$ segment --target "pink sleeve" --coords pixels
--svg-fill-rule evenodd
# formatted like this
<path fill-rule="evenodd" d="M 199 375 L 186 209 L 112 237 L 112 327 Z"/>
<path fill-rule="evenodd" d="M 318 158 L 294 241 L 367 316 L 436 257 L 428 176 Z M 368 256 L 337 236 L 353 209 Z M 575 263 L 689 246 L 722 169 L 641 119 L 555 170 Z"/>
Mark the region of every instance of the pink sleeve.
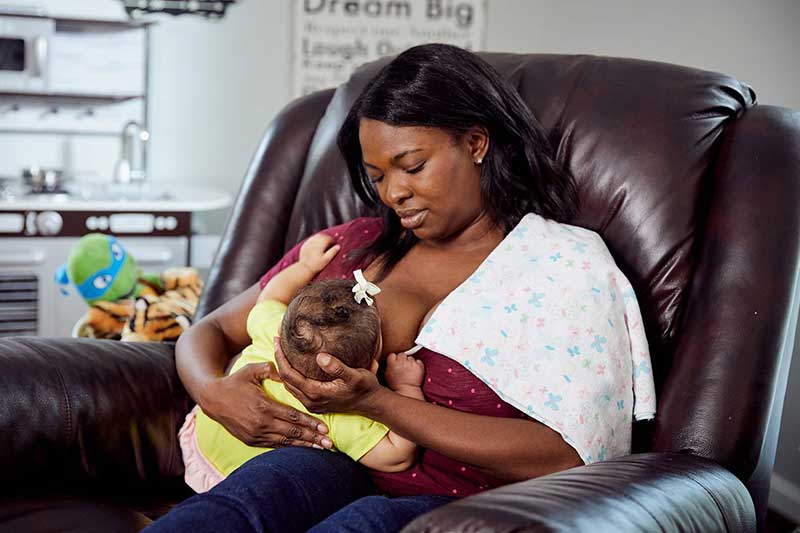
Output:
<path fill-rule="evenodd" d="M 308 239 L 304 239 L 293 247 L 282 257 L 280 261 L 267 271 L 260 279 L 259 283 L 262 290 L 272 277 L 290 265 L 298 261 L 301 245 Z M 332 236 L 347 235 L 361 223 L 370 223 L 374 224 L 373 220 L 361 217 L 340 225 L 325 229 L 320 232 Z"/>

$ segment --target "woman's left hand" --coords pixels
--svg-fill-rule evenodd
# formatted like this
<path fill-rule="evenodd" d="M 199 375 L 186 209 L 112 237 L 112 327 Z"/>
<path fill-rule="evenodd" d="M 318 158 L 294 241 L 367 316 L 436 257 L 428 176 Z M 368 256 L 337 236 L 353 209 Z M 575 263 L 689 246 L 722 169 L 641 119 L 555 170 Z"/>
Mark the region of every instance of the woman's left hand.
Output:
<path fill-rule="evenodd" d="M 348 367 L 332 355 L 321 353 L 317 355 L 317 362 L 324 371 L 335 378 L 330 382 L 319 381 L 305 377 L 291 366 L 282 351 L 278 338 L 274 338 L 275 356 L 280 376 L 286 388 L 312 413 L 347 412 L 364 414 L 364 408 L 372 403 L 370 397 L 383 388 L 375 374 L 366 369 Z"/>

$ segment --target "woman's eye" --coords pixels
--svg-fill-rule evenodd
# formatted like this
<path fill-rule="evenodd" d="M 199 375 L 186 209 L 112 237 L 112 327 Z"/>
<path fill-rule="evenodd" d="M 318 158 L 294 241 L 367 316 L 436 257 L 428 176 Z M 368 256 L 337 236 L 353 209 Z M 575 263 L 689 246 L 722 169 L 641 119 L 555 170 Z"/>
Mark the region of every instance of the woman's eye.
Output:
<path fill-rule="evenodd" d="M 424 161 L 422 162 L 416 166 L 407 170 L 408 174 L 415 174 L 421 171 L 424 167 L 426 162 Z"/>
<path fill-rule="evenodd" d="M 372 184 L 375 185 L 379 183 L 383 180 L 383 176 L 379 176 L 375 177 L 369 176 L 369 178 Z"/>

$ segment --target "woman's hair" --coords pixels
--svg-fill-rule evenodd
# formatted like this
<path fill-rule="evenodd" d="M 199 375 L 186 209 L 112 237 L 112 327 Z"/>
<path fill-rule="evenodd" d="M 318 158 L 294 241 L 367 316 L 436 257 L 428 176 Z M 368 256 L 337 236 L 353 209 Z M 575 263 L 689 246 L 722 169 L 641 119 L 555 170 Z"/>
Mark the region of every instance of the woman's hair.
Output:
<path fill-rule="evenodd" d="M 380 331 L 378 312 L 375 306 L 356 302 L 352 290 L 353 280 L 333 279 L 310 284 L 301 289 L 289 305 L 281 325 L 280 345 L 289 363 L 304 376 L 321 381 L 329 381 L 335 378 L 323 371 L 316 361 L 316 355 L 320 352 L 328 353 L 338 358 L 348 366 L 356 368 L 369 368 L 375 355 Z"/>
<path fill-rule="evenodd" d="M 337 142 L 346 161 L 354 188 L 367 205 L 378 208 L 385 218 L 383 233 L 362 253 L 379 258 L 383 264 L 379 280 L 418 242 L 412 232 L 403 229 L 396 213 L 382 205 L 364 167 L 359 137 L 359 125 L 362 118 L 374 119 L 394 126 L 414 126 L 435 127 L 447 130 L 457 139 L 474 126 L 482 126 L 488 131 L 489 147 L 481 166 L 482 203 L 491 221 L 506 234 L 529 212 L 558 221 L 570 221 L 577 211 L 577 191 L 572 175 L 556 161 L 554 151 L 543 129 L 513 86 L 490 65 L 472 52 L 451 45 L 429 44 L 413 47 L 402 53 L 379 71 L 354 103 L 339 132 Z"/>

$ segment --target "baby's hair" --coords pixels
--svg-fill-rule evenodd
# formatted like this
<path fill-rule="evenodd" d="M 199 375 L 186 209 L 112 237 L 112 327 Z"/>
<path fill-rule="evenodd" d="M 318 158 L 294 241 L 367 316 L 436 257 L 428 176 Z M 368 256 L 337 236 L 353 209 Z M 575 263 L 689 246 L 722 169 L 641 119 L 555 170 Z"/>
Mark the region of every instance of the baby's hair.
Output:
<path fill-rule="evenodd" d="M 281 325 L 280 343 L 284 354 L 291 365 L 304 376 L 321 381 L 331 381 L 333 377 L 323 371 L 316 361 L 316 355 L 320 352 L 330 353 L 347 365 L 356 368 L 370 368 L 374 357 L 380 333 L 379 315 L 375 306 L 356 302 L 352 290 L 354 280 L 332 279 L 311 284 L 301 289 L 289 305 Z"/>

